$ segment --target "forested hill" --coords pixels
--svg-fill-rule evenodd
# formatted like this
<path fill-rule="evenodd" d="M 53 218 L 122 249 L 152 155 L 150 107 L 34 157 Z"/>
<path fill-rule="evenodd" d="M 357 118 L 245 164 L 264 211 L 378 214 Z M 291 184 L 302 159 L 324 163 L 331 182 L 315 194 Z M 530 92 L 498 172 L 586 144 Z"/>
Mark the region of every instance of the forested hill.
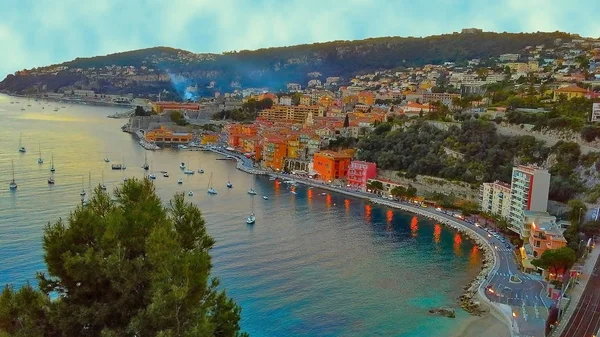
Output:
<path fill-rule="evenodd" d="M 106 93 L 117 92 L 127 92 L 142 93 L 162 86 L 159 82 L 170 82 L 159 74 L 183 77 L 191 83 L 204 87 L 211 81 L 216 81 L 216 90 L 230 90 L 232 81 L 244 87 L 266 86 L 276 89 L 288 82 L 297 82 L 305 85 L 311 72 L 319 72 L 322 80 L 328 76 L 339 76 L 347 80 L 357 73 L 382 69 L 438 64 L 447 61 L 462 61 L 474 58 L 486 58 L 521 51 L 524 47 L 553 43 L 556 38 L 569 39 L 577 36 L 561 32 L 545 33 L 501 33 L 482 32 L 478 33 L 457 33 L 420 38 L 410 37 L 384 37 L 353 41 L 339 41 L 245 51 L 234 51 L 221 54 L 198 54 L 166 47 L 158 47 L 89 58 L 80 58 L 57 65 L 23 71 L 10 75 L 0 83 L 0 90 L 15 92 L 34 90 L 56 91 L 68 87 L 91 89 Z M 111 66 L 132 66 L 136 68 L 135 72 L 114 71 Z"/>

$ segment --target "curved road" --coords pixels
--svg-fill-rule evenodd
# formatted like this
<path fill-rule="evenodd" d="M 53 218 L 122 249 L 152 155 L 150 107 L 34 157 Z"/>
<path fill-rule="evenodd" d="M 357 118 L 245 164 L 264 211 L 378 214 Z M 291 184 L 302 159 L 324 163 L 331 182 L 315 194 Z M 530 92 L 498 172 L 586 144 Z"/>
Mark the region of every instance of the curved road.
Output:
<path fill-rule="evenodd" d="M 498 262 L 497 269 L 488 275 L 488 282 L 485 293 L 488 299 L 492 302 L 508 305 L 512 309 L 514 320 L 511 324 L 516 324 L 520 337 L 544 337 L 545 321 L 548 315 L 548 309 L 554 301 L 545 296 L 544 292 L 545 286 L 540 277 L 520 272 L 515 255 L 516 250 L 512 245 L 508 247 L 482 227 L 458 219 L 451 215 L 428 208 L 422 208 L 406 203 L 383 199 L 388 204 L 396 204 L 403 207 L 410 206 L 414 209 L 419 209 L 420 212 L 443 217 L 449 220 L 460 223 L 486 238 L 495 250 L 496 257 Z M 378 198 L 374 194 L 331 186 L 315 180 L 303 178 L 296 176 L 275 174 L 282 177 L 289 178 L 310 185 L 323 188 L 341 193 L 350 194 L 369 199 Z M 241 160 L 243 166 L 249 169 L 255 169 L 253 161 L 237 153 L 228 151 L 223 146 L 215 150 L 221 153 L 233 156 Z M 521 282 L 517 283 L 511 282 L 510 277 L 515 274 Z"/>

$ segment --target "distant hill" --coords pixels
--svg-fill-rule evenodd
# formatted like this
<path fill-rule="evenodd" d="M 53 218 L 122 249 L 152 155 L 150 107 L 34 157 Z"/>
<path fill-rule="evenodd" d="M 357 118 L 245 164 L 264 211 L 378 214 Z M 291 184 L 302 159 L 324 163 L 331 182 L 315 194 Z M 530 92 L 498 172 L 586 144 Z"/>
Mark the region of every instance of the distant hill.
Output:
<path fill-rule="evenodd" d="M 575 38 L 579 36 L 560 32 L 546 33 L 504 33 L 479 32 L 475 33 L 457 33 L 420 38 L 410 37 L 385 37 L 351 41 L 338 41 L 283 47 L 229 52 L 221 54 L 196 54 L 188 51 L 164 47 L 151 48 L 88 58 L 80 58 L 60 64 L 18 72 L 5 78 L 0 84 L 0 90 L 21 93 L 43 91 L 58 91 L 68 89 L 91 89 L 101 93 L 131 93 L 143 95 L 165 89 L 180 92 L 182 86 L 198 85 L 200 93 L 208 94 L 216 90 L 232 91 L 232 81 L 234 86 L 282 88 L 287 82 L 296 82 L 305 85 L 310 78 L 309 73 L 319 72 L 322 80 L 329 76 L 339 76 L 347 80 L 358 73 L 376 70 L 437 64 L 447 61 L 459 62 L 474 58 L 487 58 L 506 53 L 517 52 L 527 46 L 550 45 L 558 38 L 565 40 Z M 206 88 L 212 80 L 215 87 Z M 136 69 L 122 69 L 131 66 Z"/>

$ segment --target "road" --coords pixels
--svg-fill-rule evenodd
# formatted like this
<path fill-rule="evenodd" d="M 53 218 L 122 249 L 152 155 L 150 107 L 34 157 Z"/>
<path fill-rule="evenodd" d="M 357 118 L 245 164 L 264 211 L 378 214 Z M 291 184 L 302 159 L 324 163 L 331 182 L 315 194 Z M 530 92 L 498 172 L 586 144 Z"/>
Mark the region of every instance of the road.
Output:
<path fill-rule="evenodd" d="M 520 337 L 544 337 L 545 321 L 548 315 L 548 309 L 554 301 L 544 295 L 545 286 L 540 277 L 522 273 L 519 269 L 516 259 L 514 246 L 507 246 L 498 239 L 489 233 L 486 229 L 468 222 L 462 221 L 451 215 L 428 208 L 422 208 L 408 203 L 391 201 L 385 198 L 387 203 L 396 203 L 405 207 L 410 206 L 424 213 L 434 214 L 466 226 L 488 240 L 494 248 L 498 263 L 497 269 L 488 276 L 488 282 L 485 293 L 490 302 L 505 304 L 511 307 L 515 322 L 518 327 Z M 375 194 L 331 186 L 320 181 L 296 176 L 276 174 L 278 175 L 311 185 L 324 187 L 328 189 L 369 199 L 378 198 Z M 220 152 L 234 156 L 240 159 L 245 167 L 253 169 L 253 161 L 239 154 L 225 150 L 224 146 L 219 148 Z M 510 280 L 514 274 L 519 280 Z"/>
<path fill-rule="evenodd" d="M 562 337 L 589 337 L 594 336 L 600 330 L 600 259 L 598 259 L 591 274 L 585 289 L 574 312 L 561 336 Z"/>

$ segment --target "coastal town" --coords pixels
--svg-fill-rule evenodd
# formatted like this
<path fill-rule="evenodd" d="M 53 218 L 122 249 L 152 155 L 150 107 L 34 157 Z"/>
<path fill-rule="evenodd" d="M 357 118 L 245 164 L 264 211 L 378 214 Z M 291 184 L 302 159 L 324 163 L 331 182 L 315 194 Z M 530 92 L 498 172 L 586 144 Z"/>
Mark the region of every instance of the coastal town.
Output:
<path fill-rule="evenodd" d="M 146 150 L 160 151 L 168 147 L 180 151 L 203 150 L 217 152 L 238 160 L 238 168 L 250 173 L 270 175 L 355 196 L 376 203 L 412 212 L 452 227 L 472 238 L 485 253 L 480 275 L 466 287 L 458 302 L 474 316 L 489 311 L 508 326 L 512 336 L 580 337 L 600 332 L 600 318 L 588 308 L 597 296 L 598 275 L 590 272 L 597 266 L 596 236 L 600 234 L 600 190 L 595 187 L 600 181 L 600 105 L 600 39 L 555 40 L 552 44 L 528 46 L 517 53 L 502 54 L 486 59 L 473 58 L 463 62 L 447 61 L 415 67 L 403 67 L 358 74 L 350 78 L 310 72 L 306 83 L 288 82 L 284 88 L 254 87 L 245 89 L 237 82 L 226 83 L 227 90 L 213 90 L 219 83 L 198 84 L 166 75 L 150 64 L 141 67 L 118 65 L 78 68 L 60 65 L 17 72 L 19 76 L 51 76 L 61 73 L 82 74 L 98 80 L 118 75 L 137 82 L 170 81 L 184 84 L 181 97 L 165 90 L 154 94 L 112 94 L 70 86 L 54 92 L 33 89 L 24 96 L 73 103 L 106 105 L 122 108 L 113 117 L 128 120 L 121 130 L 132 134 Z M 490 132 L 507 143 L 514 137 L 521 137 L 509 159 L 497 151 L 482 152 Z M 417 148 L 425 154 L 417 166 L 414 157 L 401 156 Z M 211 60 L 211 54 L 180 54 L 180 58 Z M 212 98 L 199 95 L 202 86 L 214 91 Z M 397 143 L 388 139 L 403 133 L 408 134 Z M 461 34 L 477 34 L 477 29 L 464 29 Z M 578 325 L 583 320 L 591 322 L 584 327 Z M 434 141 L 439 151 L 431 153 Z M 482 161 L 472 164 L 477 156 Z"/>

